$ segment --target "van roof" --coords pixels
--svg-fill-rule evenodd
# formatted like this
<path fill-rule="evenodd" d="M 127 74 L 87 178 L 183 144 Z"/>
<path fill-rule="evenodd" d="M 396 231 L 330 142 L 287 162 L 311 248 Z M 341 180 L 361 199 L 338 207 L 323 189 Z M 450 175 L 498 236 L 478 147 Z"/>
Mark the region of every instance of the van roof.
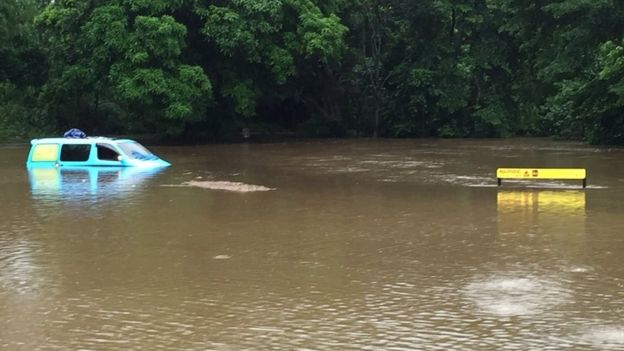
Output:
<path fill-rule="evenodd" d="M 52 143 L 59 144 L 91 144 L 99 142 L 121 143 L 126 142 L 133 142 L 133 140 L 127 139 L 114 139 L 106 137 L 89 137 L 85 138 L 47 138 L 35 139 L 31 140 L 31 145 Z"/>

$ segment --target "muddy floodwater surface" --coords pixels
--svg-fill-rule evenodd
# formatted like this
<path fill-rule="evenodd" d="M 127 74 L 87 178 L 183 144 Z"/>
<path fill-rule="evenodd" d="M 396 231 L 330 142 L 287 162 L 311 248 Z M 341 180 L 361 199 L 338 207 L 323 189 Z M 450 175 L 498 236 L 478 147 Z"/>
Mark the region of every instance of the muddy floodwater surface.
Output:
<path fill-rule="evenodd" d="M 174 166 L 161 171 L 110 168 L 25 170 L 26 147 L 0 147 L 0 350 L 587 350 L 624 350 L 624 150 L 537 139 L 515 140 L 337 140 L 151 148 Z M 579 181 L 506 182 L 496 187 L 496 167 L 586 167 L 589 187 L 583 190 Z"/>

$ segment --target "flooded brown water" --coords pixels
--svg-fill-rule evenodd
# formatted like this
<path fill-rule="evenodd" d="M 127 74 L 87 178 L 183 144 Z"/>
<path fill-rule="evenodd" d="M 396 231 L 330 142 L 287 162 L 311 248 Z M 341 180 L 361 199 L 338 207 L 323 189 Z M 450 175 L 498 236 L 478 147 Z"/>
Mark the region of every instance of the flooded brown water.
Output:
<path fill-rule="evenodd" d="M 174 165 L 162 172 L 150 174 L 120 170 L 27 173 L 24 163 L 26 148 L 0 148 L 0 350 L 572 350 L 624 350 L 624 151 L 539 140 L 361 140 L 152 148 Z M 497 189 L 494 169 L 501 167 L 586 167 L 589 175 L 587 190 L 580 190 L 580 182 L 543 181 L 528 183 L 506 182 Z"/>

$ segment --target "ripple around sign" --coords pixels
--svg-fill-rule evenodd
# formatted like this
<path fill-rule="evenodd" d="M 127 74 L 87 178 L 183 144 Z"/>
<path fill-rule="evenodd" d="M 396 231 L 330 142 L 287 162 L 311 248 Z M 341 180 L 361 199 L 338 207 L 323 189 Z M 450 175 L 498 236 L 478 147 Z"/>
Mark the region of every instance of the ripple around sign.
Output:
<path fill-rule="evenodd" d="M 568 301 L 571 294 L 555 280 L 532 277 L 520 277 L 494 276 L 476 280 L 466 285 L 463 291 L 464 297 L 473 304 L 477 312 L 500 317 L 523 316 L 531 316 L 543 313 Z"/>
<path fill-rule="evenodd" d="M 566 182 L 558 181 L 545 181 L 523 180 L 503 180 L 503 186 L 506 188 L 531 189 L 564 189 L 577 190 L 582 189 L 581 181 Z M 610 187 L 606 186 L 592 184 L 588 184 L 585 189 L 607 189 Z"/>

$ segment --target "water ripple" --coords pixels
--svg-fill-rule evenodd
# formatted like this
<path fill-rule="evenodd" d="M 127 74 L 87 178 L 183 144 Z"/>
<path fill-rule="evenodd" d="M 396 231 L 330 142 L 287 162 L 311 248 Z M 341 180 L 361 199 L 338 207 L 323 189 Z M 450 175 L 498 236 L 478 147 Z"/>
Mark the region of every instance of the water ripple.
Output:
<path fill-rule="evenodd" d="M 464 294 L 468 301 L 472 302 L 479 312 L 501 317 L 518 316 L 528 316 L 545 313 L 549 310 L 567 302 L 570 298 L 570 291 L 563 286 L 553 278 L 501 276 L 493 276 L 480 278 L 468 284 L 464 289 Z"/>

